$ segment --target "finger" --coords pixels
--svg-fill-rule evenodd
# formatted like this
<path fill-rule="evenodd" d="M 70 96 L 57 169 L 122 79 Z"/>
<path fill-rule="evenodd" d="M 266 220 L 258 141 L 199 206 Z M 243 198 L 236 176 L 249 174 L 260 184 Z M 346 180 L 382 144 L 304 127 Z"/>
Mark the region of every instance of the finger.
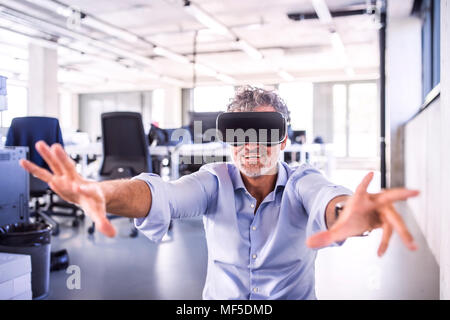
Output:
<path fill-rule="evenodd" d="M 360 183 L 356 189 L 355 193 L 364 193 L 366 192 L 369 185 L 373 178 L 374 174 L 373 172 L 369 172 L 363 179 L 361 183 Z"/>
<path fill-rule="evenodd" d="M 57 175 L 61 175 L 62 171 L 59 164 L 57 159 L 54 154 L 53 154 L 51 149 L 43 140 L 37 142 L 35 146 L 37 150 L 42 157 L 46 162 L 50 168 L 53 173 Z"/>
<path fill-rule="evenodd" d="M 96 228 L 102 233 L 107 236 L 112 238 L 113 237 L 116 235 L 116 231 L 114 227 L 109 220 L 105 217 L 105 218 L 95 222 Z"/>
<path fill-rule="evenodd" d="M 47 183 L 52 179 L 53 175 L 47 170 L 42 168 L 27 160 L 23 159 L 22 159 L 18 161 L 20 162 L 19 163 L 23 168 L 34 176 L 43 181 Z"/>
<path fill-rule="evenodd" d="M 328 230 L 329 231 L 325 231 L 317 233 L 311 236 L 307 239 L 306 245 L 310 248 L 320 248 L 325 247 L 333 243 L 334 242 L 334 238 L 333 233 Z"/>
<path fill-rule="evenodd" d="M 83 195 L 90 198 L 94 205 L 87 205 L 85 209 L 87 214 L 91 217 L 95 224 L 97 229 L 102 233 L 109 237 L 114 237 L 116 233 L 115 229 L 109 220 L 107 219 L 104 205 L 99 203 L 102 203 L 101 199 L 98 199 L 98 201 L 95 201 L 95 196 L 98 191 L 94 186 L 87 184 L 77 184 L 75 188 L 76 192 L 78 192 Z"/>
<path fill-rule="evenodd" d="M 399 235 L 405 245 L 411 250 L 417 250 L 417 245 L 416 245 L 412 236 L 408 230 L 403 220 L 398 212 L 391 206 L 387 206 L 381 210 L 388 223 L 390 223 L 395 230 Z"/>
<path fill-rule="evenodd" d="M 386 223 L 383 227 L 383 231 L 381 243 L 378 249 L 378 256 L 380 257 L 386 252 L 390 239 L 392 235 L 392 228 L 390 224 Z"/>
<path fill-rule="evenodd" d="M 73 160 L 69 158 L 69 157 L 66 153 L 63 148 L 60 144 L 55 144 L 51 147 L 54 148 L 54 152 L 61 166 L 61 168 L 64 174 L 72 178 L 75 178 L 78 174 L 76 170 L 75 164 Z"/>
<path fill-rule="evenodd" d="M 383 204 L 389 202 L 402 201 L 408 199 L 408 198 L 417 196 L 420 192 L 417 190 L 411 190 L 403 188 L 393 188 L 395 189 L 390 189 L 383 192 L 378 195 L 377 194 L 376 201 L 379 203 Z"/>

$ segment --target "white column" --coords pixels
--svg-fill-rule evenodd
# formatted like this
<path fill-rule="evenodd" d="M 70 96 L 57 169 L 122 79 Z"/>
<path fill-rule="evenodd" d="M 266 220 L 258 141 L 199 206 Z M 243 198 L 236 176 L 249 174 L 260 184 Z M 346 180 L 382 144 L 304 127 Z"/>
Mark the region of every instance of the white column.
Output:
<path fill-rule="evenodd" d="M 28 91 L 28 114 L 31 116 L 46 116 L 58 118 L 59 114 L 57 71 L 58 73 L 57 50 L 49 48 L 42 47 L 35 44 L 29 44 L 29 68 Z"/>

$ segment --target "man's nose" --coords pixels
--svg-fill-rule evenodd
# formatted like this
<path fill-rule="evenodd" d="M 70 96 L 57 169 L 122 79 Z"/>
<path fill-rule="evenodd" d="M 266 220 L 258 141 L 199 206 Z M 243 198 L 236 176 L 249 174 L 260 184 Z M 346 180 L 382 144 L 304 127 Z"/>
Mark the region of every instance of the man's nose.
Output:
<path fill-rule="evenodd" d="M 254 142 L 246 142 L 244 146 L 245 151 L 259 151 L 259 144 Z"/>

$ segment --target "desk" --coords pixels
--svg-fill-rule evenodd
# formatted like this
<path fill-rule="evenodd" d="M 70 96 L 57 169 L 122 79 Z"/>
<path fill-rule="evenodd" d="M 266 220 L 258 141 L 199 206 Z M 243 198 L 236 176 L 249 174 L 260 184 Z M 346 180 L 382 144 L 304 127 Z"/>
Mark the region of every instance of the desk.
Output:
<path fill-rule="evenodd" d="M 225 144 L 216 142 L 201 144 L 185 144 L 177 146 L 150 146 L 149 151 L 151 155 L 170 157 L 171 161 L 170 176 L 171 180 L 175 180 L 179 178 L 179 167 L 180 163 L 190 163 L 193 156 L 194 158 L 194 164 L 200 164 L 206 162 L 213 162 L 215 158 L 223 159 L 223 157 L 231 158 L 231 150 L 229 146 Z M 332 170 L 334 165 L 333 150 L 333 145 L 329 144 L 293 144 L 287 146 L 280 156 L 280 160 L 284 160 L 286 151 L 292 153 L 292 159 L 295 159 L 295 153 L 300 153 L 299 163 L 306 163 L 306 153 L 310 153 L 313 165 L 319 164 L 324 165 L 323 169 L 328 176 Z M 66 152 L 71 155 L 78 154 L 81 158 L 81 175 L 86 177 L 87 171 L 88 155 L 102 156 L 102 143 L 99 142 L 81 146 L 73 145 L 69 145 L 65 147 Z"/>

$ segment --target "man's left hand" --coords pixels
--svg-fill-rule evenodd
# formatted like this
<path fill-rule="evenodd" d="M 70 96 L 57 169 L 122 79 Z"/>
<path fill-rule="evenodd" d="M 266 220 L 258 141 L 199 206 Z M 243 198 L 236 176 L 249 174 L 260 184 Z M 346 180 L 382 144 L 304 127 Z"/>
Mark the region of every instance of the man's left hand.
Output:
<path fill-rule="evenodd" d="M 399 234 L 404 244 L 411 250 L 416 250 L 417 246 L 400 215 L 395 209 L 393 205 L 394 202 L 404 200 L 418 195 L 419 191 L 402 188 L 388 189 L 376 194 L 368 194 L 367 188 L 373 177 L 373 173 L 369 173 L 364 178 L 357 188 L 354 195 L 347 200 L 344 207 L 337 220 L 329 230 L 315 234 L 307 239 L 307 245 L 312 248 L 318 248 L 330 245 L 331 243 L 344 240 L 349 237 L 359 235 L 377 228 L 383 228 L 383 233 L 381 243 L 378 250 L 378 256 L 382 256 L 386 251 L 393 229 Z"/>

